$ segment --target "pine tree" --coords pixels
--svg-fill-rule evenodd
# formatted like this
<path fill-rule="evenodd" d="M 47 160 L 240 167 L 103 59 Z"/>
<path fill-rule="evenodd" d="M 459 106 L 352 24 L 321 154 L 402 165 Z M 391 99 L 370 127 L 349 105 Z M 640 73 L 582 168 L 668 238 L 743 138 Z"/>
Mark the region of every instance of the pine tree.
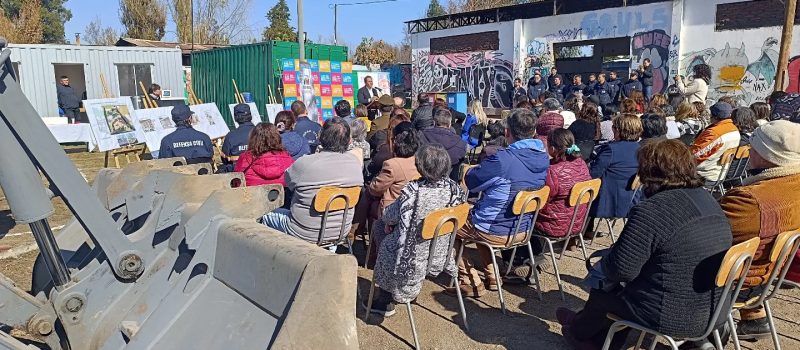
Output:
<path fill-rule="evenodd" d="M 161 2 L 157 0 L 120 0 L 120 18 L 121 22 L 126 29 L 124 36 L 133 38 L 159 41 L 164 37 L 166 24 L 166 6 Z"/>
<path fill-rule="evenodd" d="M 426 17 L 431 18 L 429 17 L 434 17 L 446 15 L 447 13 L 443 6 L 440 4 L 438 0 L 431 0 L 429 4 L 428 8 L 426 12 Z"/>
<path fill-rule="evenodd" d="M 266 27 L 262 35 L 264 40 L 297 41 L 297 34 L 295 28 L 289 25 L 290 17 L 290 13 L 289 8 L 285 0 L 279 0 L 278 3 L 269 10 L 266 16 L 270 23 L 268 27 Z"/>

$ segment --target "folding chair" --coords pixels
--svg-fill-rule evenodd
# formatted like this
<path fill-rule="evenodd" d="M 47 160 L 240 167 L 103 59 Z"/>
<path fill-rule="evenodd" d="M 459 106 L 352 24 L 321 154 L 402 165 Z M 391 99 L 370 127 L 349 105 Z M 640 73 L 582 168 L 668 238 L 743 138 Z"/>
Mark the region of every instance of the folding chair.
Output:
<path fill-rule="evenodd" d="M 439 244 L 439 239 L 450 235 L 447 249 L 448 255 L 453 253 L 455 240 L 457 231 L 464 225 L 467 219 L 469 211 L 469 205 L 465 203 L 454 207 L 441 209 L 430 213 L 423 221 L 421 235 L 422 239 L 431 241 L 429 248 L 426 275 L 430 274 L 430 268 L 432 264 L 436 246 Z M 421 348 L 418 337 L 412 309 L 411 302 L 407 300 L 406 306 L 413 335 L 416 350 Z M 465 329 L 469 330 L 463 299 L 460 289 L 456 288 L 460 311 Z M 369 319 L 376 283 L 373 275 L 365 318 L 365 323 Z M 458 275 L 457 273 L 452 277 L 454 282 L 457 282 Z M 444 266 L 446 267 L 448 262 L 445 261 Z"/>
<path fill-rule="evenodd" d="M 352 244 L 348 238 L 347 221 L 347 215 L 350 210 L 354 208 L 359 199 L 361 191 L 361 187 L 354 187 L 344 188 L 332 186 L 321 187 L 316 194 L 313 205 L 315 211 L 323 214 L 321 227 L 318 238 L 317 245 L 322 248 L 328 248 L 341 245 L 346 244 L 351 255 L 353 253 L 352 248 Z M 324 234 L 327 227 L 328 219 L 331 212 L 343 210 L 341 227 L 339 236 L 334 239 L 325 239 Z"/>
<path fill-rule="evenodd" d="M 633 322 L 621 319 L 614 315 L 607 315 L 610 319 L 615 321 L 609 329 L 602 350 L 608 350 L 615 334 L 627 328 L 638 330 L 640 334 L 635 349 L 640 349 L 646 335 L 651 333 L 655 338 L 651 342 L 650 350 L 655 349 L 659 337 L 667 341 L 672 350 L 679 350 L 679 346 L 686 342 L 706 339 L 709 335 L 713 334 L 716 349 L 724 349 L 719 331 L 715 327 L 720 317 L 727 317 L 727 322 L 731 328 L 733 333 L 735 333 L 732 316 L 730 308 L 725 308 L 725 304 L 729 300 L 726 296 L 731 295 L 733 300 L 738 296 L 755 253 L 761 240 L 757 237 L 731 247 L 723 258 L 715 280 L 716 287 L 724 289 L 715 307 L 714 312 L 703 335 L 697 337 L 677 340 L 670 336 L 645 327 Z"/>
<path fill-rule="evenodd" d="M 736 302 L 733 306 L 733 310 L 750 309 L 763 307 L 766 312 L 772 338 L 776 350 L 780 350 L 781 348 L 771 308 L 769 301 L 777 294 L 781 286 L 785 281 L 785 276 L 789 270 L 796 253 L 800 244 L 800 231 L 789 231 L 780 234 L 775 240 L 770 254 L 769 277 L 763 285 L 764 289 L 761 294 L 744 302 Z M 731 334 L 736 348 L 740 350 L 740 343 L 734 327 Z"/>
<path fill-rule="evenodd" d="M 525 233 L 523 240 L 515 242 L 510 239 L 514 236 L 509 236 L 505 245 L 499 246 L 480 241 L 464 239 L 456 257 L 456 261 L 460 261 L 463 254 L 464 245 L 471 243 L 484 246 L 490 250 L 496 277 L 497 275 L 498 291 L 502 313 L 506 315 L 506 310 L 502 286 L 502 277 L 499 266 L 495 255 L 496 251 L 503 251 L 513 249 L 511 259 L 512 263 L 517 248 L 526 246 L 530 256 L 532 270 L 540 301 L 542 297 L 541 287 L 537 270 L 533 260 L 534 256 L 530 241 L 532 237 L 536 220 L 540 210 L 546 202 L 549 195 L 550 189 L 547 185 L 537 191 L 522 191 L 517 194 L 511 210 L 517 217 L 517 223 L 514 233 L 521 233 L 521 225 L 526 215 L 533 213 L 529 226 Z M 511 272 L 512 264 L 509 264 L 506 275 Z"/>
<path fill-rule="evenodd" d="M 623 225 L 627 222 L 627 218 L 601 218 L 598 220 L 605 222 L 608 228 L 608 232 L 611 240 L 612 245 L 615 243 L 616 239 L 613 228 L 618 220 L 622 220 Z M 629 190 L 633 191 L 633 195 L 631 199 L 631 202 L 633 205 L 641 188 L 640 180 L 638 175 L 635 175 L 632 179 L 629 186 Z M 593 247 L 594 240 L 599 233 L 599 222 L 595 228 L 589 245 Z"/>
<path fill-rule="evenodd" d="M 725 195 L 725 189 L 723 185 L 732 162 L 736 154 L 737 148 L 732 148 L 725 151 L 722 155 L 719 161 L 719 165 L 721 166 L 721 170 L 717 180 L 715 182 L 708 190 L 712 192 L 718 191 L 721 195 Z"/>
<path fill-rule="evenodd" d="M 562 258 L 567 247 L 572 238 L 578 237 L 581 243 L 581 249 L 585 260 L 589 258 L 586 252 L 586 244 L 583 239 L 583 231 L 589 218 L 588 211 L 592 204 L 597 197 L 601 183 L 601 179 L 593 179 L 586 181 L 576 183 L 571 190 L 568 205 L 574 208 L 573 212 L 567 233 L 564 237 L 552 237 L 538 234 L 534 232 L 533 236 L 543 240 L 547 245 L 551 257 L 561 296 L 562 301 L 565 300 L 562 281 L 560 275 L 553 246 L 556 243 L 563 242 L 564 246 L 558 259 Z M 583 218 L 578 218 L 579 208 L 586 203 L 587 211 Z M 572 233 L 577 222 L 580 222 L 578 233 Z"/>

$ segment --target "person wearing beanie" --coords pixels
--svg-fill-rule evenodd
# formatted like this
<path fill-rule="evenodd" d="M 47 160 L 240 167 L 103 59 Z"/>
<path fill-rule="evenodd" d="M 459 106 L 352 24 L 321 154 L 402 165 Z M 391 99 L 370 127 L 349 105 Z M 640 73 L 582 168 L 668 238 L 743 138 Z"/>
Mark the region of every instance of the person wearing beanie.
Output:
<path fill-rule="evenodd" d="M 171 114 L 172 119 L 175 124 L 177 129 L 164 137 L 161 141 L 159 152 L 159 159 L 178 157 L 183 157 L 188 164 L 207 163 L 211 163 L 214 154 L 210 137 L 205 133 L 195 130 L 192 126 L 192 117 L 193 113 L 187 105 L 180 104 L 173 107 Z"/>
<path fill-rule="evenodd" d="M 783 232 L 800 229 L 800 213 L 797 209 L 800 205 L 800 125 L 784 120 L 776 120 L 762 126 L 754 131 L 750 141 L 751 147 L 749 165 L 751 172 L 755 175 L 744 179 L 743 186 L 730 190 L 720 201 L 721 206 L 729 220 L 733 236 L 733 244 L 738 244 L 754 237 L 761 237 L 761 243 L 755 255 L 740 295 L 740 301 L 749 299 L 758 295 L 763 289 L 770 270 L 769 256 L 776 236 Z M 740 310 L 741 321 L 736 328 L 740 339 L 756 339 L 770 336 L 770 329 L 763 308 Z M 795 281 L 800 281 L 800 259 L 795 258 L 787 277 Z"/>
<path fill-rule="evenodd" d="M 229 172 L 233 170 L 233 166 L 240 155 L 248 149 L 249 136 L 254 127 L 252 120 L 252 115 L 249 104 L 237 104 L 234 108 L 233 113 L 234 120 L 239 126 L 227 134 L 222 145 L 223 169 Z"/>
<path fill-rule="evenodd" d="M 737 128 L 731 119 L 733 108 L 730 104 L 723 102 L 718 102 L 710 107 L 712 125 L 701 132 L 695 139 L 690 148 L 695 157 L 697 164 L 698 173 L 706 182 L 706 187 L 712 187 L 719 179 L 723 168 L 719 163 L 721 157 L 724 152 L 730 149 L 737 148 L 739 145 L 741 137 Z"/>

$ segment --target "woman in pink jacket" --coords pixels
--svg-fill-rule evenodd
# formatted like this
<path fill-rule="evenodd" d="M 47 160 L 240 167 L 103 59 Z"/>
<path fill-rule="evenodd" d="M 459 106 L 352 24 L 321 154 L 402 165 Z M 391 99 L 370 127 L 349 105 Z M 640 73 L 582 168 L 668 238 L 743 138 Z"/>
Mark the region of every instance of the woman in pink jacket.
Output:
<path fill-rule="evenodd" d="M 548 137 L 548 151 L 551 157 L 550 166 L 547 171 L 546 184 L 551 190 L 546 204 L 540 211 L 535 227 L 538 232 L 553 237 L 562 237 L 566 236 L 574 209 L 568 206 L 569 193 L 577 182 L 591 180 L 589 169 L 581 157 L 581 151 L 575 144 L 575 138 L 569 130 L 561 128 L 551 131 Z M 587 212 L 586 205 L 581 205 L 572 233 L 577 233 L 582 230 L 581 223 Z"/>
<path fill-rule="evenodd" d="M 285 185 L 284 172 L 293 164 L 293 160 L 284 147 L 281 142 L 281 136 L 276 126 L 268 123 L 259 123 L 252 131 L 249 139 L 248 150 L 241 154 L 235 166 L 235 171 L 244 173 L 246 186 L 255 186 L 269 184 L 278 184 Z"/>

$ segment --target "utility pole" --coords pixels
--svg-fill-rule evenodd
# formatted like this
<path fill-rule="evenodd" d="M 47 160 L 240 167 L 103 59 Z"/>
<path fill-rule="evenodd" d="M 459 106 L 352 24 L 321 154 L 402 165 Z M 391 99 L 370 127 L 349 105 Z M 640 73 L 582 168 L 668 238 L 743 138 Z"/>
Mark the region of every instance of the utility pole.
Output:
<path fill-rule="evenodd" d="M 782 32 L 781 43 L 778 63 L 776 72 L 774 90 L 777 91 L 784 91 L 785 79 L 792 39 L 792 33 L 794 25 L 797 4 L 797 0 L 786 0 L 785 19 Z"/>
<path fill-rule="evenodd" d="M 338 45 L 337 25 L 338 23 L 338 4 L 333 4 L 334 14 L 334 33 L 333 31 L 334 37 L 334 45 Z"/>
<path fill-rule="evenodd" d="M 298 33 L 299 55 L 299 61 L 304 63 L 305 59 L 304 36 L 303 19 L 304 21 L 303 14 L 303 0 L 297 0 L 297 5 L 298 27 Z"/>

